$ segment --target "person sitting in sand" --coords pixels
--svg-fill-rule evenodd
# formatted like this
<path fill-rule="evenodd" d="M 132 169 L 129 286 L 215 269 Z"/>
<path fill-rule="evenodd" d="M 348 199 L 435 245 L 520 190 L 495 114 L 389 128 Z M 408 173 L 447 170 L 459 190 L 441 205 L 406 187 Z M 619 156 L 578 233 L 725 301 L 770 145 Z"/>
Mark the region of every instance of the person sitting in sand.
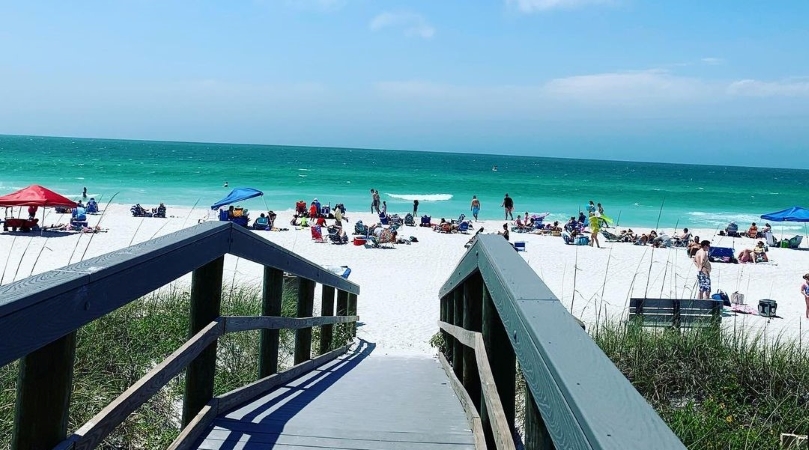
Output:
<path fill-rule="evenodd" d="M 687 253 L 689 257 L 693 257 L 696 253 L 701 247 L 700 240 L 699 236 L 694 236 L 693 239 L 688 245 L 686 249 Z"/>
<path fill-rule="evenodd" d="M 516 228 L 518 232 L 524 232 L 527 228 L 526 224 L 522 221 L 522 216 L 518 215 L 516 220 L 515 223 Z"/>
<path fill-rule="evenodd" d="M 766 253 L 767 249 L 763 241 L 758 241 L 756 247 L 754 247 L 753 251 L 754 263 L 764 262 L 768 262 L 769 261 L 768 257 Z"/>
<path fill-rule="evenodd" d="M 509 224 L 505 223 L 503 225 L 503 230 L 501 233 L 500 231 L 496 234 L 501 235 L 508 241 L 509 241 L 509 232 L 508 225 Z"/>
<path fill-rule="evenodd" d="M 572 232 L 578 228 L 578 222 L 577 222 L 575 217 L 571 216 L 570 220 L 566 223 L 564 229 L 567 231 L 572 233 Z"/>
<path fill-rule="evenodd" d="M 691 237 L 691 233 L 690 233 L 688 228 L 683 228 L 682 233 L 677 234 L 677 233 L 673 236 L 672 241 L 672 245 L 682 247 L 687 246 L 689 242 Z"/>
<path fill-rule="evenodd" d="M 755 240 L 758 236 L 758 228 L 755 222 L 753 222 L 747 231 L 747 236 Z"/>
<path fill-rule="evenodd" d="M 269 220 L 265 215 L 264 213 L 261 213 L 259 217 L 254 221 L 253 225 L 253 229 L 261 230 L 265 230 L 269 229 Z"/>

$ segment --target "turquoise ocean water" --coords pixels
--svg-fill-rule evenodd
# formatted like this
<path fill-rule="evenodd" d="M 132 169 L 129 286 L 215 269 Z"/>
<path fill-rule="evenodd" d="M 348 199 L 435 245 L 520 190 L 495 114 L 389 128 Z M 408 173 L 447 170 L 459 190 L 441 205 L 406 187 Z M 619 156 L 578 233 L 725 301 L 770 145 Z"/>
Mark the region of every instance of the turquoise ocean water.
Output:
<path fill-rule="evenodd" d="M 169 205 L 194 206 L 202 210 L 226 195 L 233 187 L 252 187 L 262 190 L 266 196 L 244 202 L 244 206 L 254 210 L 290 210 L 298 199 L 310 202 L 316 197 L 324 204 L 344 203 L 349 211 L 370 211 L 370 188 L 378 189 L 390 212 L 411 212 L 413 199 L 420 199 L 419 212 L 447 218 L 469 213 L 470 198 L 476 194 L 482 203 L 481 219 L 503 218 L 501 203 L 505 192 L 514 198 L 516 212 L 549 213 L 551 219 L 563 220 L 579 211 L 590 199 L 603 204 L 608 215 L 622 224 L 638 227 L 677 227 L 722 228 L 732 219 L 745 226 L 762 214 L 797 205 L 809 206 L 809 171 L 727 166 L 678 165 L 647 162 L 623 162 L 493 155 L 329 148 L 116 140 L 19 136 L 0 136 L 0 195 L 34 184 L 40 184 L 77 199 L 85 186 L 99 201 L 129 204 L 138 202 L 149 208 L 162 201 Z M 804 224 L 785 224 L 784 229 L 804 230 Z"/>

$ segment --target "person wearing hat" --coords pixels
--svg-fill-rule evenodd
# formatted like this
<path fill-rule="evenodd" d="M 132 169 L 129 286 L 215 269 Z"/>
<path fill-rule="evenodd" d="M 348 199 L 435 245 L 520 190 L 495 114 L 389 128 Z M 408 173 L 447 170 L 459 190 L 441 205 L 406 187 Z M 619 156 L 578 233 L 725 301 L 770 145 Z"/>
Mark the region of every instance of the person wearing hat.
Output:
<path fill-rule="evenodd" d="M 700 248 L 696 253 L 694 257 L 694 262 L 698 270 L 697 278 L 698 282 L 698 299 L 710 299 L 711 285 L 710 273 L 711 271 L 711 265 L 709 259 L 710 241 L 704 239 L 700 244 Z"/>

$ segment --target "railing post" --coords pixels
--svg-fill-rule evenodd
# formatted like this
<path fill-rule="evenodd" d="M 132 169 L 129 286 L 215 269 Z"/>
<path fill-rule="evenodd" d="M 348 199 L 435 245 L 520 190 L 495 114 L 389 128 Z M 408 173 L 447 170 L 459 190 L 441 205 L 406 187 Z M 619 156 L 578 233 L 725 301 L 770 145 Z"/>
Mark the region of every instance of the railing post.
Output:
<path fill-rule="evenodd" d="M 296 317 L 311 317 L 313 313 L 315 282 L 304 278 L 299 278 L 298 292 L 297 311 Z M 294 364 L 296 365 L 311 359 L 312 327 L 296 329 L 295 337 Z"/>
<path fill-rule="evenodd" d="M 357 295 L 349 292 L 348 299 L 348 316 L 357 316 Z M 358 323 L 354 322 L 349 324 L 349 328 L 351 331 L 350 335 L 352 338 L 356 337 L 357 331 L 357 324 Z"/>
<path fill-rule="evenodd" d="M 509 340 L 508 333 L 503 324 L 489 292 L 485 285 L 483 289 L 482 316 L 482 333 L 493 376 L 501 401 L 506 419 L 513 434 L 515 421 L 515 396 L 516 358 L 514 350 Z M 483 428 L 490 448 L 494 448 L 494 442 L 491 433 L 491 424 L 485 402 L 481 401 L 480 414 Z"/>
<path fill-rule="evenodd" d="M 321 306 L 321 317 L 334 316 L 334 303 L 335 291 L 334 287 L 322 285 Z M 325 354 L 332 348 L 333 332 L 333 325 L 328 324 L 321 327 L 320 337 L 319 354 Z"/>
<path fill-rule="evenodd" d="M 13 435 L 11 449 L 19 450 L 52 448 L 66 438 L 76 345 L 76 330 L 24 356 L 20 361 Z"/>
<path fill-rule="evenodd" d="M 348 316 L 348 292 L 343 290 L 337 290 L 336 313 L 337 316 Z M 340 324 L 338 328 L 339 331 L 338 336 L 343 340 L 349 333 L 349 324 Z M 346 344 L 345 340 L 338 345 L 342 346 Z"/>
<path fill-rule="evenodd" d="M 262 309 L 261 314 L 264 316 L 281 316 L 283 295 L 283 271 L 281 270 L 269 267 L 264 267 L 264 280 L 262 294 Z M 272 330 L 262 329 L 260 332 L 259 378 L 263 378 L 271 375 L 277 373 L 278 369 L 280 330 Z"/>
<path fill-rule="evenodd" d="M 445 315 L 445 322 L 449 324 L 454 324 L 454 305 L 453 301 L 454 295 L 451 291 L 441 299 Z M 455 346 L 455 338 L 447 332 L 444 332 L 446 351 L 445 355 L 447 358 L 449 363 L 452 363 Z"/>
<path fill-rule="evenodd" d="M 194 335 L 220 316 L 224 257 L 224 255 L 193 271 L 192 276 L 190 308 L 190 321 L 189 338 Z M 182 423 L 184 427 L 189 423 L 213 396 L 216 361 L 217 342 L 213 342 L 190 363 L 186 371 L 186 380 L 184 398 Z"/>
<path fill-rule="evenodd" d="M 478 332 L 482 331 L 482 278 L 479 272 L 474 274 L 464 282 L 463 289 L 464 306 L 463 327 L 468 330 Z M 482 398 L 481 395 L 481 383 L 476 361 L 475 349 L 473 348 L 464 346 L 463 384 L 475 407 L 479 411 Z"/>
<path fill-rule="evenodd" d="M 453 324 L 459 327 L 463 327 L 464 314 L 463 309 L 464 304 L 463 297 L 463 290 L 461 286 L 458 286 L 453 292 L 452 303 L 453 311 Z M 453 345 L 452 367 L 455 374 L 459 379 L 463 379 L 464 351 L 464 345 L 458 340 L 454 340 Z"/>
<path fill-rule="evenodd" d="M 555 450 L 554 444 L 537 407 L 529 386 L 526 383 L 525 396 L 525 427 L 524 434 L 525 448 L 529 449 L 544 450 Z"/>

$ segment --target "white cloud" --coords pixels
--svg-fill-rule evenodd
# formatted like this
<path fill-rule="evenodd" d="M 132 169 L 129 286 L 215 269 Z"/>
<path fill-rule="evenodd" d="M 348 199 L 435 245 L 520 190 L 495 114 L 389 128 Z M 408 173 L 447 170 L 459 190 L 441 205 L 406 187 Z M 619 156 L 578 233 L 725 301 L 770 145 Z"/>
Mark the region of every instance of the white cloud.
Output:
<path fill-rule="evenodd" d="M 795 78 L 786 80 L 769 82 L 750 79 L 741 80 L 731 83 L 727 88 L 727 93 L 736 96 L 759 97 L 798 97 L 809 96 L 809 78 Z"/>
<path fill-rule="evenodd" d="M 705 57 L 700 60 L 703 64 L 712 65 L 720 65 L 725 63 L 724 59 L 713 57 Z"/>
<path fill-rule="evenodd" d="M 698 79 L 676 76 L 664 70 L 644 70 L 646 71 L 618 72 L 575 76 L 553 79 L 544 84 L 544 92 L 551 97 L 578 101 L 585 103 L 609 103 L 634 104 L 652 102 L 667 102 L 682 103 L 711 98 L 719 89 L 712 84 Z"/>
<path fill-rule="evenodd" d="M 434 27 L 428 23 L 424 17 L 418 14 L 407 12 L 382 12 L 372 19 L 369 25 L 370 29 L 374 31 L 378 31 L 385 28 L 392 27 L 403 28 L 406 36 L 428 39 L 432 38 L 435 33 Z"/>
<path fill-rule="evenodd" d="M 591 5 L 615 4 L 617 0 L 505 0 L 507 6 L 518 10 L 523 13 L 528 13 L 541 12 L 556 9 L 571 9 Z"/>

